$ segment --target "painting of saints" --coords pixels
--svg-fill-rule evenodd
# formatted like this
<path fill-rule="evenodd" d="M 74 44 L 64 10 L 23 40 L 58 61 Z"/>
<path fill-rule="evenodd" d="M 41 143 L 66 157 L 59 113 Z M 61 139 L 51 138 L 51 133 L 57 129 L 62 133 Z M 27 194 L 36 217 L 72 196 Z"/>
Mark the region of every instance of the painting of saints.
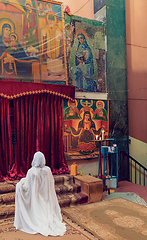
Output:
<path fill-rule="evenodd" d="M 108 135 L 108 101 L 96 100 L 90 100 L 76 99 L 73 101 L 69 100 L 64 102 L 64 113 L 63 117 L 64 123 L 64 132 L 65 146 L 69 145 L 68 146 L 68 148 L 65 148 L 67 152 L 71 150 L 75 150 L 77 153 L 77 151 L 83 154 L 90 154 L 93 152 L 97 151 L 97 147 L 95 144 L 95 139 L 98 137 L 102 137 L 102 135 L 103 131 L 106 138 Z M 67 143 L 68 140 L 68 144 Z"/>
<path fill-rule="evenodd" d="M 90 111 L 85 111 L 83 115 L 83 119 L 79 122 L 78 126 L 78 130 L 77 130 L 72 127 L 70 127 L 71 131 L 71 135 L 73 135 L 75 137 L 79 136 L 78 145 L 78 151 L 84 154 L 88 154 L 95 151 L 96 149 L 94 142 L 91 141 L 95 139 L 95 135 L 99 135 L 101 131 L 101 129 L 96 130 L 96 126 L 94 121 L 92 120 Z"/>
<path fill-rule="evenodd" d="M 47 63 L 47 68 L 48 76 L 50 76 L 52 74 L 56 76 L 60 76 L 63 74 L 64 70 L 62 56 L 62 32 L 58 27 L 58 17 L 55 12 L 51 11 L 48 11 L 45 16 L 46 21 L 46 25 L 42 28 L 41 32 L 42 52 L 44 59 Z"/>
<path fill-rule="evenodd" d="M 108 131 L 108 116 L 107 112 L 105 108 L 105 104 L 104 101 L 102 101 L 98 100 L 96 103 L 96 107 L 97 107 L 95 111 L 92 111 L 93 115 L 94 114 L 93 118 L 94 120 L 98 120 L 99 124 L 100 127 L 105 129 L 105 131 Z"/>
<path fill-rule="evenodd" d="M 45 5 L 45 12 L 53 11 L 52 10 L 52 3 L 50 3 L 46 2 Z"/>
<path fill-rule="evenodd" d="M 41 2 L 39 2 L 38 5 L 38 15 L 41 16 L 45 16 L 44 4 Z"/>
<path fill-rule="evenodd" d="M 18 38 L 16 34 L 15 33 L 11 33 L 10 36 L 10 42 L 8 44 L 8 49 L 5 51 L 8 52 L 10 54 L 14 52 L 15 51 L 19 52 L 20 51 L 19 46 L 19 44 L 17 40 Z"/>
<path fill-rule="evenodd" d="M 76 35 L 79 42 L 78 45 L 75 56 L 75 66 L 71 67 L 71 71 L 73 83 L 74 87 L 79 90 L 82 89 L 86 91 L 92 92 L 96 92 L 97 90 L 97 86 L 96 82 L 92 79 L 92 77 L 94 73 L 94 69 L 93 56 L 92 51 L 88 44 L 86 40 L 87 38 L 87 34 L 82 30 L 77 30 Z"/>
<path fill-rule="evenodd" d="M 32 64 L 34 63 L 39 65 L 38 59 L 34 57 L 29 57 L 24 50 L 24 49 L 18 41 L 17 36 L 14 32 L 12 34 L 12 27 L 14 30 L 14 24 L 10 20 L 9 23 L 5 23 L 1 26 L 0 27 L 1 32 L 0 39 L 0 54 L 1 74 L 1 78 L 3 79 L 12 80 L 16 80 L 18 76 L 20 78 L 26 76 L 26 71 L 28 75 L 28 77 L 32 76 L 33 71 Z"/>
<path fill-rule="evenodd" d="M 65 110 L 64 114 L 64 118 L 62 119 L 66 120 L 75 119 L 79 119 L 81 118 L 80 115 L 82 112 L 82 110 L 79 111 L 77 107 L 77 102 L 75 99 L 74 101 L 68 100 L 68 106 Z"/>
<path fill-rule="evenodd" d="M 92 132 L 96 130 L 96 127 L 94 121 L 92 121 L 90 112 L 89 111 L 85 111 L 83 116 L 83 120 L 80 121 L 78 127 L 78 128 L 81 133 L 79 138 L 79 142 L 83 142 L 87 143 L 91 140 L 94 140 L 94 132 Z"/>
<path fill-rule="evenodd" d="M 108 121 L 107 111 L 105 110 L 104 105 L 105 105 L 104 102 L 99 100 L 99 101 L 96 102 L 96 107 L 98 108 L 94 111 L 93 112 L 94 116 L 95 115 L 94 119 L 103 120 L 104 121 Z"/>
<path fill-rule="evenodd" d="M 26 12 L 24 16 L 23 25 L 23 41 L 24 46 L 26 49 L 28 54 L 33 54 L 33 53 L 37 55 L 38 53 L 38 49 L 36 48 L 38 40 L 37 22 L 37 15 L 33 8 L 33 6 L 31 0 L 26 0 L 25 5 L 26 8 Z"/>

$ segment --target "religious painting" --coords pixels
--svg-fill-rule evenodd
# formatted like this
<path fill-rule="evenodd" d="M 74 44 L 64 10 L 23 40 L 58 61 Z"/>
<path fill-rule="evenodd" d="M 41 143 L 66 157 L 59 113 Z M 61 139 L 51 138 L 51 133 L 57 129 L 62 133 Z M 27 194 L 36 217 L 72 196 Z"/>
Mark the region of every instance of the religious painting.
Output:
<path fill-rule="evenodd" d="M 39 1 L 38 2 L 38 20 L 39 38 L 41 46 L 41 53 L 40 57 L 41 63 L 41 78 L 43 82 L 66 84 L 66 74 L 65 70 L 66 62 L 66 58 L 64 58 L 65 51 L 64 47 L 63 26 L 63 16 L 62 7 L 61 3 L 56 3 L 51 1 L 49 2 L 43 1 L 45 2 Z"/>
<path fill-rule="evenodd" d="M 26 8 L 26 4 L 21 4 L 15 0 L 14 2 L 8 1 L 0 0 L 0 79 L 5 80 L 25 80 L 32 81 L 32 79 L 38 80 L 38 78 L 40 82 L 39 69 L 39 59 L 36 53 L 32 56 L 27 53 L 27 49 L 24 45 L 23 33 L 25 34 L 23 21 L 22 19 L 26 16 L 27 12 Z M 36 39 L 38 34 L 35 32 Z M 37 38 L 35 41 L 35 43 L 37 42 Z M 35 22 L 37 20 L 37 19 L 33 21 Z M 36 30 L 34 26 L 34 31 Z M 37 27 L 37 22 L 36 25 Z"/>
<path fill-rule="evenodd" d="M 53 82 L 64 84 L 66 84 L 66 75 L 65 68 L 66 60 L 64 56 L 65 52 L 64 50 L 63 31 L 63 21 L 62 4 L 50 1 L 24 0 L 18 0 L 10 1 L 0 0 L 0 71 L 0 79 L 5 80 L 12 80 L 36 82 L 44 82 L 48 83 Z"/>
<path fill-rule="evenodd" d="M 104 100 L 92 100 L 78 99 L 73 100 L 75 101 L 67 100 L 69 101 L 64 101 L 64 114 L 63 118 L 64 130 L 64 142 L 65 152 L 69 153 L 72 152 L 78 152 L 82 154 L 90 154 L 96 151 L 97 150 L 95 144 L 94 140 L 97 138 L 101 138 L 103 133 L 105 138 L 108 137 L 109 127 L 108 108 L 109 106 L 108 101 Z"/>
<path fill-rule="evenodd" d="M 83 18 L 76 16 L 71 16 L 65 15 L 65 40 L 66 48 L 68 79 L 68 85 L 74 85 L 77 92 L 106 92 L 106 66 L 105 53 L 106 55 L 105 46 L 105 26 L 103 22 Z"/>

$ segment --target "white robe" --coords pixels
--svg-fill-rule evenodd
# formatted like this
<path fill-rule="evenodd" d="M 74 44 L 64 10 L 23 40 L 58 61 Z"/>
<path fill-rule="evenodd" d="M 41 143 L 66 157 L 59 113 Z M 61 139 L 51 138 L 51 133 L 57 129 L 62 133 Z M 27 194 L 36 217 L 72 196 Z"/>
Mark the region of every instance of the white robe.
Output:
<path fill-rule="evenodd" d="M 66 231 L 66 227 L 64 223 L 62 223 L 62 219 L 60 207 L 58 201 L 55 190 L 54 179 L 52 174 L 50 168 L 44 165 L 40 167 L 38 163 L 38 158 L 37 161 L 37 165 L 32 164 L 32 168 L 29 169 L 25 178 L 23 178 L 18 182 L 16 186 L 15 205 L 15 213 L 14 226 L 18 229 L 28 233 L 33 234 L 39 233 L 45 236 L 51 235 L 52 236 L 62 236 Z M 36 152 L 39 153 L 41 152 Z"/>

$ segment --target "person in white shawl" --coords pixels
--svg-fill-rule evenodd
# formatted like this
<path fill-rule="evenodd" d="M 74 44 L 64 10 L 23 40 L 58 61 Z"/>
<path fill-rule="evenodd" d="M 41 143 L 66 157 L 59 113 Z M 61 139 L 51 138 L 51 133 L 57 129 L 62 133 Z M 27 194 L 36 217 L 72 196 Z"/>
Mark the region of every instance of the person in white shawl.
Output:
<path fill-rule="evenodd" d="M 28 171 L 26 177 L 21 179 L 16 185 L 15 202 L 15 214 L 14 225 L 16 229 L 23 231 L 27 233 L 34 234 L 40 233 L 44 236 L 63 236 L 66 231 L 65 223 L 62 223 L 62 218 L 61 211 L 55 191 L 54 180 L 51 170 L 48 166 L 45 166 L 45 159 L 44 154 L 40 152 L 36 152 L 33 159 L 32 163 L 32 167 Z"/>

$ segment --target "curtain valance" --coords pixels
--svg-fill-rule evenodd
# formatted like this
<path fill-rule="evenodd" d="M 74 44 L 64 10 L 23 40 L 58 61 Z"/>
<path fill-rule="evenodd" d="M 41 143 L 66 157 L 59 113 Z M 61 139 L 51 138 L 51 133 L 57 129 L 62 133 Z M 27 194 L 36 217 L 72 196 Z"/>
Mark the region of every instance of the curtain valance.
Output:
<path fill-rule="evenodd" d="M 66 99 L 70 99 L 71 100 L 75 98 L 75 88 L 74 86 L 60 85 L 54 84 L 36 83 L 25 82 L 9 81 L 5 81 L 1 80 L 0 83 L 0 96 L 8 99 L 12 99 L 24 96 L 38 94 L 45 93 L 49 93 L 54 95 L 59 96 Z"/>

